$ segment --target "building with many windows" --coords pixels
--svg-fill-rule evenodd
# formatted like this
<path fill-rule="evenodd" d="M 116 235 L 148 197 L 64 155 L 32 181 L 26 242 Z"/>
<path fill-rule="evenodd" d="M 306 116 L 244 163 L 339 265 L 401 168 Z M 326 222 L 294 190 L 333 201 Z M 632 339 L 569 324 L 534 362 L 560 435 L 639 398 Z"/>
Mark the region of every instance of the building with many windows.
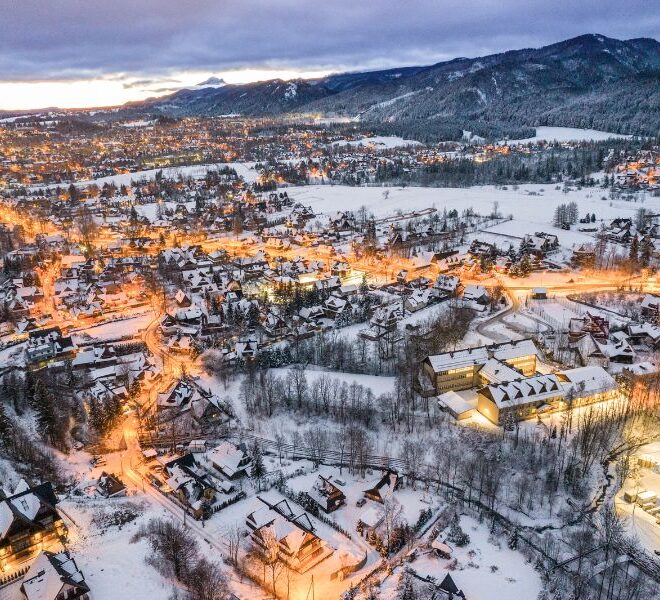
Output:
<path fill-rule="evenodd" d="M 39 551 L 55 545 L 66 537 L 67 530 L 55 506 L 58 501 L 50 482 L 31 487 L 23 479 L 11 494 L 0 491 L 0 570 L 9 570 L 11 566 L 19 564 L 30 559 Z"/>
<path fill-rule="evenodd" d="M 515 371 L 518 376 L 532 376 L 536 370 L 537 349 L 531 339 L 510 342 L 472 348 L 428 356 L 422 363 L 422 370 L 430 380 L 437 394 L 453 391 L 465 390 L 496 381 L 504 376 L 504 372 L 508 371 L 506 377 L 511 377 Z"/>
<path fill-rule="evenodd" d="M 603 368 L 596 366 L 564 370 L 549 374 L 536 373 L 537 351 L 533 342 L 527 339 L 506 343 L 479 347 L 429 356 L 422 362 L 422 372 L 429 378 L 441 408 L 458 420 L 471 417 L 477 411 L 497 425 L 510 421 L 519 421 L 548 413 L 611 399 L 617 397 L 618 387 L 614 379 Z"/>

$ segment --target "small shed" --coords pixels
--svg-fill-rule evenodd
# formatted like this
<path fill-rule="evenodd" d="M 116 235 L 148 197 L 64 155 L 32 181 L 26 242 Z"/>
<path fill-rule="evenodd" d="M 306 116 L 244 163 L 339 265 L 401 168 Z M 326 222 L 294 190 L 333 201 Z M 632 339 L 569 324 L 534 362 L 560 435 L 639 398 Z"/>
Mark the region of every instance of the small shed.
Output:
<path fill-rule="evenodd" d="M 544 300 L 548 299 L 547 288 L 543 287 L 537 287 L 532 289 L 531 295 L 532 299 L 540 300 Z"/>
<path fill-rule="evenodd" d="M 452 553 L 451 547 L 445 543 L 441 542 L 437 540 L 433 540 L 431 543 L 432 550 L 436 552 L 440 556 L 446 558 L 450 558 Z"/>

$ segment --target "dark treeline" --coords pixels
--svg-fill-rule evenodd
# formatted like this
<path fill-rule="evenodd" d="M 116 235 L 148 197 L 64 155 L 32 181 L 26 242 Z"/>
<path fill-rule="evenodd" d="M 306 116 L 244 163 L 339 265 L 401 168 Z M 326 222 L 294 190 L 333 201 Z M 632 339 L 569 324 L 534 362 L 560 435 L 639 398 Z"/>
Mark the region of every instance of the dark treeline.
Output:
<path fill-rule="evenodd" d="M 458 141 L 463 138 L 463 132 L 466 131 L 489 140 L 494 140 L 507 138 L 512 139 L 522 139 L 533 136 L 536 132 L 534 127 L 519 125 L 496 121 L 486 121 L 450 118 L 451 119 L 431 119 L 409 120 L 390 123 L 370 123 L 378 134 L 399 136 L 408 139 L 412 139 L 426 143 L 433 143 L 451 140 Z"/>
<path fill-rule="evenodd" d="M 574 148 L 564 148 L 556 143 L 543 151 L 527 155 L 514 152 L 507 154 L 494 154 L 489 160 L 478 162 L 467 157 L 448 158 L 442 161 L 412 169 L 402 160 L 394 157 L 392 161 L 382 161 L 379 165 L 376 174 L 376 182 L 415 185 L 453 187 L 467 187 L 475 185 L 500 185 L 522 183 L 552 183 L 565 180 L 574 180 L 583 185 L 595 185 L 595 180 L 591 177 L 592 173 L 608 166 L 609 151 L 614 150 L 615 155 L 626 155 L 634 152 L 642 147 L 642 143 L 634 140 L 612 140 L 605 143 L 586 143 Z"/>

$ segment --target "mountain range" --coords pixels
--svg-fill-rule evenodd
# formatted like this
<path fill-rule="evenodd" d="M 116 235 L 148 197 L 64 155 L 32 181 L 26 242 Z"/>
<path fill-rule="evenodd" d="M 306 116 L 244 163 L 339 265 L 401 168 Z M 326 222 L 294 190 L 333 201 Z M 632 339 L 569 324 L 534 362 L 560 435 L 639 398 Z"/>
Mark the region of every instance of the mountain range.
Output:
<path fill-rule="evenodd" d="M 650 38 L 619 40 L 596 34 L 587 34 L 540 48 L 515 50 L 476 58 L 459 58 L 431 65 L 374 71 L 335 74 L 316 79 L 270 80 L 234 86 L 214 77 L 191 88 L 182 89 L 168 95 L 132 103 L 111 111 L 112 118 L 139 115 L 178 117 L 227 115 L 260 116 L 291 114 L 319 114 L 329 117 L 346 117 L 358 120 L 379 131 L 415 137 L 423 141 L 431 139 L 457 139 L 465 129 L 486 137 L 527 134 L 531 127 L 546 125 L 579 127 L 642 135 L 658 135 L 660 128 L 660 42 Z M 94 119 L 102 119 L 108 112 L 98 110 Z"/>

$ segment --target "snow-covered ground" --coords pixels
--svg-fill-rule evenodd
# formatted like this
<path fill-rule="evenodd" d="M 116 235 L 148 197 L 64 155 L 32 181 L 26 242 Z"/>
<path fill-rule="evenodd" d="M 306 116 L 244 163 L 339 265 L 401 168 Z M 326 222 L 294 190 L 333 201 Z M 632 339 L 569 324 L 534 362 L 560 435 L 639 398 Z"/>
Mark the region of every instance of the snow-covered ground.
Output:
<path fill-rule="evenodd" d="M 622 518 L 629 533 L 636 537 L 643 548 L 652 553 L 660 550 L 660 524 L 655 523 L 659 515 L 651 516 L 640 507 L 627 502 L 623 498 L 624 491 L 640 492 L 644 490 L 654 492 L 660 496 L 660 467 L 653 469 L 645 467 L 636 466 L 615 499 L 616 508 Z M 660 442 L 655 442 L 640 448 L 639 455 L 653 459 L 660 465 Z"/>
<path fill-rule="evenodd" d="M 479 599 L 496 598 L 500 600 L 530 600 L 537 597 L 541 589 L 540 577 L 531 564 L 527 563 L 519 552 L 508 548 L 505 539 L 500 539 L 495 543 L 490 538 L 487 525 L 471 517 L 463 515 L 460 520 L 462 529 L 470 536 L 470 542 L 465 548 L 454 548 L 452 557 L 457 559 L 457 566 L 450 574 L 458 588 L 462 589 L 468 599 Z M 430 554 L 424 554 L 410 564 L 410 568 L 423 577 L 432 576 L 440 583 L 447 572 L 447 565 L 452 561 L 438 558 Z"/>
<path fill-rule="evenodd" d="M 332 143 L 331 146 L 342 146 L 346 145 L 353 146 L 357 146 L 361 145 L 368 146 L 373 146 L 379 149 L 388 149 L 405 146 L 414 145 L 422 145 L 419 141 L 405 139 L 397 136 L 374 136 L 351 141 L 345 140 L 340 140 Z"/>
<path fill-rule="evenodd" d="M 151 310 L 132 318 L 119 320 L 92 327 L 77 331 L 75 335 L 77 339 L 82 339 L 88 336 L 95 339 L 105 341 L 113 340 L 121 338 L 125 336 L 136 335 L 144 330 L 154 318 L 154 314 Z"/>
<path fill-rule="evenodd" d="M 593 315 L 601 316 L 609 320 L 611 325 L 616 326 L 623 326 L 627 324 L 627 320 L 623 318 L 617 318 L 612 313 L 608 313 L 595 308 L 587 307 L 581 304 L 562 298 L 557 298 L 554 300 L 545 300 L 539 301 L 529 300 L 527 309 L 532 313 L 547 322 L 556 329 L 566 330 L 571 319 L 581 317 L 587 312 Z"/>
<path fill-rule="evenodd" d="M 590 129 L 584 129 L 565 127 L 553 127 L 544 126 L 536 128 L 536 135 L 532 137 L 522 139 L 505 141 L 510 145 L 532 143 L 542 141 L 555 141 L 559 142 L 576 141 L 601 141 L 613 138 L 629 138 L 633 136 L 612 133 Z"/>
<path fill-rule="evenodd" d="M 392 392 L 394 388 L 395 378 L 373 375 L 369 375 L 332 371 L 311 366 L 304 372 L 309 383 L 324 375 L 330 379 L 334 379 L 351 384 L 355 383 L 371 389 L 375 395 Z M 273 368 L 270 371 L 279 376 L 285 376 L 289 368 Z"/>
<path fill-rule="evenodd" d="M 439 211 L 455 209 L 460 212 L 471 206 L 478 214 L 486 215 L 492 213 L 494 202 L 498 202 L 498 212 L 505 216 L 514 215 L 514 222 L 500 225 L 502 233 L 520 236 L 538 230 L 557 233 L 563 243 L 570 245 L 585 241 L 586 235 L 577 231 L 566 231 L 555 229 L 551 225 L 556 207 L 560 204 L 575 201 L 578 205 L 580 216 L 588 213 L 595 213 L 598 220 L 619 217 L 633 217 L 642 204 L 620 200 L 610 201 L 607 190 L 598 187 L 577 189 L 566 193 L 552 185 L 534 184 L 524 184 L 516 189 L 512 186 L 501 188 L 493 186 L 476 186 L 468 188 L 396 187 L 375 186 L 359 187 L 325 185 L 295 186 L 287 188 L 287 193 L 294 201 L 309 205 L 316 213 L 332 213 L 337 211 L 356 210 L 363 206 L 377 217 L 391 215 L 399 211 L 403 212 L 433 207 Z M 660 197 L 646 197 L 643 207 L 655 212 L 660 212 Z"/>
<path fill-rule="evenodd" d="M 161 516 L 168 518 L 168 513 L 163 509 L 159 510 L 141 501 L 144 506 L 144 514 L 136 520 L 121 527 L 110 527 L 102 529 L 92 523 L 94 512 L 105 507 L 109 510 L 121 506 L 125 501 L 106 501 L 79 503 L 68 501 L 62 503 L 61 508 L 74 519 L 79 527 L 70 527 L 72 541 L 69 546 L 78 566 L 82 570 L 96 600 L 110 600 L 116 598 L 167 598 L 171 591 L 172 586 L 151 567 L 145 564 L 145 558 L 151 554 L 151 550 L 145 540 L 134 544 L 129 543 L 130 538 L 140 525 L 146 523 L 149 519 Z"/>
<path fill-rule="evenodd" d="M 93 183 L 99 186 L 106 184 L 113 184 L 117 186 L 128 185 L 133 181 L 147 180 L 154 179 L 156 173 L 162 171 L 165 177 L 175 178 L 179 176 L 190 177 L 200 179 L 204 177 L 208 171 L 212 171 L 225 167 L 229 167 L 235 169 L 238 175 L 242 177 L 248 182 L 252 182 L 256 181 L 258 174 L 254 167 L 255 163 L 251 162 L 234 162 L 230 163 L 219 163 L 150 169 L 129 173 L 117 174 L 86 181 L 75 182 L 76 187 L 84 187 Z M 59 184 L 53 184 L 46 186 L 33 185 L 33 189 L 54 188 Z"/>

